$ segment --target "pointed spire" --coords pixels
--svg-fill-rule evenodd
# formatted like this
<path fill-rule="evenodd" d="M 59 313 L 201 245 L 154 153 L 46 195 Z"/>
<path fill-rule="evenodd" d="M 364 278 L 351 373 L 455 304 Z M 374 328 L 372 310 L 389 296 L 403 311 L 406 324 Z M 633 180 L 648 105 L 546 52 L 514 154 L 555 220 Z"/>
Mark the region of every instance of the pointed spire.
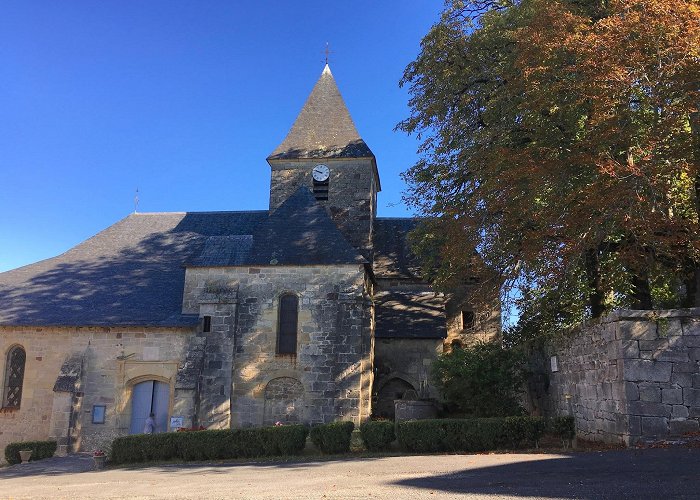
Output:
<path fill-rule="evenodd" d="M 326 64 L 317 82 L 284 141 L 273 152 L 267 160 L 284 159 L 323 158 L 374 157 L 373 153 L 361 138 L 339 91 L 328 64 Z"/>

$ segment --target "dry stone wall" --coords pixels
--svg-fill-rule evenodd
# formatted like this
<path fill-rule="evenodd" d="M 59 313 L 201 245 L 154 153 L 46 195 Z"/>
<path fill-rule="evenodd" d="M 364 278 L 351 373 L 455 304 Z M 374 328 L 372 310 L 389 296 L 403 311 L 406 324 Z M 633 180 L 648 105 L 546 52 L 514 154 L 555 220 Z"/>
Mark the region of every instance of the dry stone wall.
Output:
<path fill-rule="evenodd" d="M 700 308 L 680 310 L 652 311 L 619 311 L 608 316 L 597 324 L 583 327 L 547 346 L 545 364 L 548 372 L 534 392 L 535 405 L 550 413 L 575 416 L 579 436 L 587 439 L 608 442 L 621 442 L 631 445 L 640 441 L 669 439 L 700 430 Z M 551 356 L 556 357 L 556 371 L 552 370 Z"/>

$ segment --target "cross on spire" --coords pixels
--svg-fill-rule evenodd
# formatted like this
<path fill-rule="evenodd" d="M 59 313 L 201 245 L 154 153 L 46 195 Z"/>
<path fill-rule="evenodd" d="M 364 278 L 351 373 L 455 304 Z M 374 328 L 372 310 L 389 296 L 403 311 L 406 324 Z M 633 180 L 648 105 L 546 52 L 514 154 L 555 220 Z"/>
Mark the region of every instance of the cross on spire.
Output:
<path fill-rule="evenodd" d="M 326 42 L 326 46 L 324 51 L 325 55 L 325 64 L 328 65 L 329 59 L 329 55 L 332 53 L 329 48 L 329 42 Z"/>

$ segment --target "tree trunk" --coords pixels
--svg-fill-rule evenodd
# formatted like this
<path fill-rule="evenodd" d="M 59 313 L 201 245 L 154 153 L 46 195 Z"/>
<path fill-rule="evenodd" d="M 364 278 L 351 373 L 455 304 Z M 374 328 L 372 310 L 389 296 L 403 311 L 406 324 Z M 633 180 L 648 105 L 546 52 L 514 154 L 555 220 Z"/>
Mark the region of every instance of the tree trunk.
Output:
<path fill-rule="evenodd" d="M 633 297 L 633 302 L 632 309 L 647 310 L 653 309 L 650 285 L 647 276 L 636 273 L 632 273 Z"/>
<path fill-rule="evenodd" d="M 598 318 L 605 312 L 604 295 L 601 289 L 599 267 L 599 262 L 598 255 L 596 250 L 588 250 L 585 255 L 585 265 L 589 290 L 588 299 L 589 305 L 591 309 L 591 317 Z"/>
<path fill-rule="evenodd" d="M 686 275 L 684 282 L 686 291 L 683 303 L 683 307 L 700 307 L 700 269 L 696 263 L 693 266 Z"/>

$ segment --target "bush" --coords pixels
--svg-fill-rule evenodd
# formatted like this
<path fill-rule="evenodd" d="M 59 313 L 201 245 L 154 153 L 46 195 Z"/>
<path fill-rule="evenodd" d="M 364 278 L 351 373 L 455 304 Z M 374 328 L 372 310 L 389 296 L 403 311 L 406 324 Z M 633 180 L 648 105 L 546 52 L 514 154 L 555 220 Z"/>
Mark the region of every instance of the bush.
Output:
<path fill-rule="evenodd" d="M 143 434 L 119 437 L 113 441 L 110 458 L 113 463 L 126 463 L 150 461 L 162 461 L 174 459 L 188 461 L 215 460 L 239 458 L 249 458 L 265 456 L 292 455 L 301 453 L 305 445 L 308 429 L 302 425 L 283 426 L 248 429 L 222 430 L 209 430 L 154 434 Z"/>
<path fill-rule="evenodd" d="M 352 433 L 354 427 L 354 423 L 349 421 L 343 421 L 326 424 L 318 425 L 311 428 L 310 435 L 311 439 L 314 444 L 322 453 L 331 454 L 344 453 L 349 452 Z"/>
<path fill-rule="evenodd" d="M 397 436 L 399 444 L 404 451 L 424 453 L 425 452 L 471 452 L 491 450 L 508 447 L 517 448 L 529 443 L 536 443 L 544 429 L 543 420 L 538 417 L 510 417 L 502 418 L 441 419 L 437 420 L 419 420 L 402 422 L 398 423 Z"/>
<path fill-rule="evenodd" d="M 395 440 L 394 422 L 390 421 L 368 421 L 360 425 L 360 431 L 365 447 L 370 451 L 380 451 L 388 449 L 390 443 Z"/>
<path fill-rule="evenodd" d="M 529 444 L 539 445 L 539 441 L 546 429 L 546 423 L 543 417 L 506 417 L 504 421 L 506 435 L 510 441 L 509 445 L 515 448 L 521 447 L 524 441 Z"/>
<path fill-rule="evenodd" d="M 57 449 L 57 441 L 29 441 L 27 442 L 17 442 L 8 444 L 5 449 L 5 459 L 10 464 L 15 464 L 22 463 L 18 452 L 21 450 L 33 450 L 29 461 L 34 461 L 52 457 Z"/>
<path fill-rule="evenodd" d="M 576 436 L 575 423 L 574 417 L 569 416 L 552 417 L 549 423 L 551 433 L 561 438 L 563 443 L 568 443 Z"/>
<path fill-rule="evenodd" d="M 520 396 L 525 379 L 524 356 L 521 350 L 515 348 L 505 349 L 497 342 L 482 342 L 468 348 L 458 348 L 441 355 L 434 363 L 432 369 L 432 378 L 443 397 L 447 406 L 467 415 L 475 417 L 500 417 L 521 415 L 525 412 L 520 404 Z"/>

